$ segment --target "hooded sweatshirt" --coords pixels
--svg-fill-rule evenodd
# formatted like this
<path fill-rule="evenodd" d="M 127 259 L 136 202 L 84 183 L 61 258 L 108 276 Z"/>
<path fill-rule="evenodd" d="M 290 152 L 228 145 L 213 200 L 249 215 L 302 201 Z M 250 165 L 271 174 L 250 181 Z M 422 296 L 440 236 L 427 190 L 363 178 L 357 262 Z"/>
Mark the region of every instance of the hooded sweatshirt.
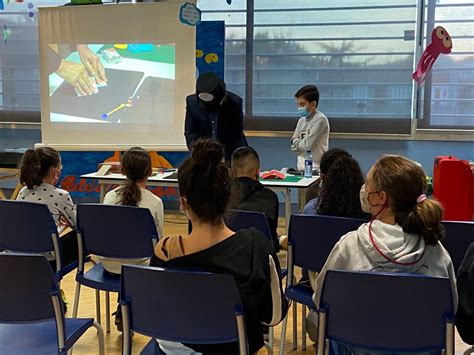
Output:
<path fill-rule="evenodd" d="M 272 234 L 273 244 L 276 251 L 279 252 L 279 246 L 277 230 L 278 224 L 279 204 L 277 195 L 271 189 L 266 188 L 259 182 L 248 177 L 241 177 L 232 179 L 231 190 L 231 195 L 228 208 L 246 211 L 259 212 L 265 214 Z"/>
<path fill-rule="evenodd" d="M 281 286 L 280 267 L 278 259 L 269 240 L 260 232 L 254 229 L 238 231 L 232 236 L 204 250 L 192 254 L 184 255 L 180 246 L 182 237 L 168 237 L 160 240 L 151 262 L 151 266 L 157 266 L 182 269 L 189 269 L 228 274 L 232 275 L 238 288 L 245 314 L 245 320 L 250 353 L 256 353 L 264 344 L 263 336 L 264 324 L 275 325 L 281 321 L 286 314 L 288 305 Z M 184 344 L 194 350 L 206 354 L 238 354 L 238 343 L 203 345 L 197 344 Z"/>
<path fill-rule="evenodd" d="M 314 290 L 313 299 L 318 308 L 323 284 L 327 270 L 331 269 L 360 271 L 391 272 L 411 273 L 439 277 L 448 277 L 451 282 L 453 297 L 454 310 L 456 310 L 458 300 L 456 288 L 456 281 L 454 269 L 450 256 L 440 242 L 435 245 L 426 245 L 422 237 L 404 232 L 401 226 L 387 224 L 375 219 L 372 224 L 372 235 L 376 244 L 383 253 L 391 259 L 404 263 L 411 263 L 421 258 L 418 262 L 412 265 L 402 265 L 396 264 L 384 258 L 374 247 L 370 239 L 368 229 L 369 223 L 362 224 L 357 230 L 344 235 L 334 247 L 323 268 L 312 285 Z"/>

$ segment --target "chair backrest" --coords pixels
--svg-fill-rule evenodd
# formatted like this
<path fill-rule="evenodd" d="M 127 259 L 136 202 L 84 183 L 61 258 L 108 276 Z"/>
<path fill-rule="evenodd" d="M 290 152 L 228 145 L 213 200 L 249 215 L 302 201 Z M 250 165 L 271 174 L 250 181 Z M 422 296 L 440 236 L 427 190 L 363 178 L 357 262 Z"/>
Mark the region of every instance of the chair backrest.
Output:
<path fill-rule="evenodd" d="M 43 204 L 29 202 L 0 200 L 0 249 L 4 249 L 28 253 L 36 253 L 54 251 L 53 235 L 57 237 L 57 228 L 47 205 Z"/>
<path fill-rule="evenodd" d="M 51 298 L 51 294 L 58 294 L 58 287 L 55 281 L 53 272 L 49 263 L 45 257 L 41 255 L 21 254 L 0 254 L 0 323 L 31 322 L 49 319 L 53 319 L 55 315 Z"/>
<path fill-rule="evenodd" d="M 452 322 L 454 314 L 451 286 L 448 278 L 423 276 L 419 275 L 377 273 L 371 272 L 354 272 L 329 270 L 326 275 L 322 291 L 320 306 L 322 312 L 326 314 L 326 338 L 364 349 L 399 351 L 426 351 L 446 348 L 446 326 L 448 321 Z"/>
<path fill-rule="evenodd" d="M 121 281 L 122 287 L 120 295 L 122 304 L 128 304 L 131 322 L 130 329 L 155 338 L 176 342 L 208 344 L 232 342 L 239 340 L 239 333 L 235 316 L 243 316 L 243 308 L 237 287 L 231 275 L 202 272 L 124 265 L 122 271 Z"/>
<path fill-rule="evenodd" d="M 226 223 L 230 229 L 236 232 L 243 229 L 247 229 L 254 228 L 258 230 L 266 236 L 270 240 L 272 240 L 272 234 L 265 214 L 258 212 L 238 210 L 228 210 L 226 213 Z"/>
<path fill-rule="evenodd" d="M 441 223 L 444 225 L 446 234 L 444 239 L 442 243 L 450 255 L 452 260 L 455 271 L 457 273 L 466 252 L 471 243 L 474 242 L 474 222 L 465 222 L 449 221 L 445 221 Z"/>
<path fill-rule="evenodd" d="M 153 239 L 158 239 L 155 223 L 148 208 L 95 204 L 81 204 L 77 206 L 77 229 L 83 244 L 78 247 L 83 249 L 83 256 L 89 253 L 106 257 L 129 258 L 140 258 L 151 257 L 153 250 Z"/>
<path fill-rule="evenodd" d="M 318 216 L 308 215 L 292 215 L 289 228 L 289 243 L 291 247 L 292 258 L 295 265 L 314 271 L 319 272 L 325 264 L 327 258 L 335 245 L 343 235 L 358 228 L 362 224 L 366 222 L 364 220 L 349 218 L 328 216 L 316 215 Z"/>

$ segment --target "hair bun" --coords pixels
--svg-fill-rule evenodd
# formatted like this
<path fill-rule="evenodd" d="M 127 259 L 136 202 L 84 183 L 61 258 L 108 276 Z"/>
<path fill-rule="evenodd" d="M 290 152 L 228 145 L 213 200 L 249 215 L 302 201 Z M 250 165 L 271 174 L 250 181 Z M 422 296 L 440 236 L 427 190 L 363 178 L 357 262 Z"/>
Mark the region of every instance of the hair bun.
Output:
<path fill-rule="evenodd" d="M 197 142 L 193 147 L 192 154 L 192 158 L 196 165 L 207 166 L 216 166 L 221 163 L 224 155 L 223 151 L 223 147 L 218 141 L 211 139 L 206 140 L 201 140 Z"/>

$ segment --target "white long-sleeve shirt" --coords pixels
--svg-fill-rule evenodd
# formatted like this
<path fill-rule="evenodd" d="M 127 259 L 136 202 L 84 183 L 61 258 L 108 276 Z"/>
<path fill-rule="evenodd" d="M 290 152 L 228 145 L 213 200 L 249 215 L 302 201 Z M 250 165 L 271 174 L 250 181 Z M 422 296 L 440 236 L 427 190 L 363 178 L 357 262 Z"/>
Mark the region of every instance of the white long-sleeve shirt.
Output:
<path fill-rule="evenodd" d="M 314 115 L 307 117 L 301 117 L 298 121 L 295 131 L 292 138 L 292 144 L 291 149 L 297 153 L 297 169 L 304 170 L 304 164 L 307 150 L 311 150 L 313 158 L 313 169 L 319 169 L 321 158 L 324 153 L 329 149 L 329 137 L 330 129 L 327 117 L 321 112 L 317 111 Z"/>

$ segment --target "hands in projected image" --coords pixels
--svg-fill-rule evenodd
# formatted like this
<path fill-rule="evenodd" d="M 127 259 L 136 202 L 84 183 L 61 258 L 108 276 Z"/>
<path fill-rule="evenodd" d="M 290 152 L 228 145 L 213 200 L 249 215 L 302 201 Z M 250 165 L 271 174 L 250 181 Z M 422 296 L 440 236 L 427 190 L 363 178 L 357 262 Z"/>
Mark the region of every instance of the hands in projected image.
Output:
<path fill-rule="evenodd" d="M 89 76 L 94 77 L 97 81 L 97 83 L 106 83 L 107 81 L 104 68 L 99 57 L 95 53 L 90 50 L 88 46 L 83 44 L 80 44 L 76 46 L 80 59 L 82 63 L 86 69 Z"/>
<path fill-rule="evenodd" d="M 94 93 L 94 89 L 93 85 L 90 80 L 86 67 L 84 65 L 68 61 L 62 60 L 59 67 L 56 72 L 61 77 L 67 82 L 76 88 L 77 92 L 82 96 L 87 95 L 91 95 Z"/>

